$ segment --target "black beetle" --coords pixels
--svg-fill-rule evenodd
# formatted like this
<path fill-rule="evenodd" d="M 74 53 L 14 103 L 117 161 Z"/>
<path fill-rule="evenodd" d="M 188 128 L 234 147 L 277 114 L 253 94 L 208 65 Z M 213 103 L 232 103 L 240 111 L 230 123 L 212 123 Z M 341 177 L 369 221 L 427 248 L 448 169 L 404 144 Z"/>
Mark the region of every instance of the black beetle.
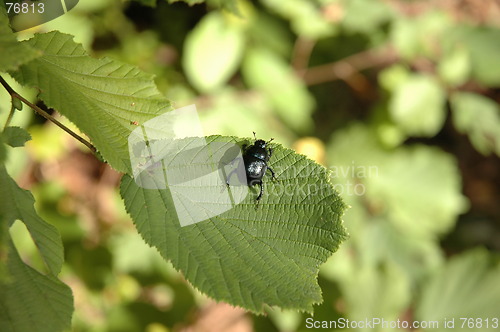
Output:
<path fill-rule="evenodd" d="M 271 171 L 272 179 L 276 179 L 274 171 L 267 164 L 272 155 L 272 149 L 266 146 L 274 139 L 271 139 L 267 142 L 260 139 L 256 139 L 255 132 L 253 132 L 255 140 L 254 144 L 249 146 L 250 147 L 243 146 L 243 157 L 245 168 L 248 187 L 257 184 L 260 186 L 260 191 L 256 201 L 260 200 L 264 191 L 262 180 L 267 170 Z"/>

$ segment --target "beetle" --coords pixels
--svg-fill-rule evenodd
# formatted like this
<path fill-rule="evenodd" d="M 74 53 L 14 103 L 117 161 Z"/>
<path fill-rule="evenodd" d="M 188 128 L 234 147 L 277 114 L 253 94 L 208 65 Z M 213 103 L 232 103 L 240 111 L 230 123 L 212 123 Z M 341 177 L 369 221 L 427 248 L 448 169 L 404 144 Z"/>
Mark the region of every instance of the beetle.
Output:
<path fill-rule="evenodd" d="M 255 140 L 254 144 L 247 147 L 243 144 L 243 158 L 248 186 L 250 187 L 257 184 L 260 188 L 259 194 L 256 199 L 257 203 L 262 197 L 264 192 L 263 177 L 268 169 L 271 173 L 273 181 L 276 179 L 275 173 L 272 168 L 267 165 L 272 155 L 272 148 L 268 147 L 268 144 L 274 139 L 272 138 L 267 142 L 261 139 L 257 139 L 255 132 L 253 132 Z"/>

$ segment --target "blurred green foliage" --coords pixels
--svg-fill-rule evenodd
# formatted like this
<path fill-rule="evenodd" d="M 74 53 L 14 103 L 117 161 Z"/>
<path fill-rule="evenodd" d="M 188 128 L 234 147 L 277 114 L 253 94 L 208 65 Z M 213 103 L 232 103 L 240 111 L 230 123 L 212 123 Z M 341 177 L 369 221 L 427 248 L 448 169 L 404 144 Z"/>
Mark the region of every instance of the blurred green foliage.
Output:
<path fill-rule="evenodd" d="M 235 1 L 185 2 L 86 0 L 67 14 L 36 29 L 39 33 L 54 29 L 74 35 L 91 54 L 119 59 L 155 75 L 158 87 L 177 107 L 196 103 L 206 134 L 249 136 L 252 131 L 309 155 L 327 154 L 323 164 L 331 170 L 332 181 L 350 207 L 344 219 L 351 237 L 319 272 L 324 303 L 315 308 L 315 320 L 382 318 L 389 320 L 438 320 L 464 317 L 490 319 L 499 316 L 500 299 L 498 279 L 500 240 L 500 111 L 498 107 L 500 78 L 500 8 L 492 1 L 466 1 L 471 6 L 461 6 L 452 2 L 352 0 Z M 125 214 L 116 189 L 106 181 L 102 167 L 80 158 L 84 154 L 51 126 L 41 125 L 39 120 L 21 119 L 27 111 L 15 115 L 13 125 L 36 125 L 27 149 L 32 162 L 8 149 L 9 169 L 26 169 L 36 178 L 31 187 L 37 201 L 37 212 L 60 230 L 64 244 L 66 261 L 60 278 L 72 288 L 75 298 L 74 331 L 174 331 L 199 322 L 209 306 L 207 300 L 189 286 L 177 272 L 141 240 Z M 269 309 L 269 315 L 251 318 L 254 331 L 306 331 L 306 314 Z M 0 90 L 0 122 L 2 126 L 10 110 L 10 99 Z M 314 146 L 301 144 L 308 137 L 317 137 Z M 387 331 L 380 326 L 354 330 Z M 89 164 L 87 168 L 68 174 L 68 170 Z M 19 38 L 26 38 L 35 31 L 19 32 Z M 494 330 L 476 325 L 466 330 Z M 56 148 L 47 149 L 49 135 Z M 66 179 L 85 178 L 76 185 Z M 37 93 L 25 92 L 34 101 Z M 84 191 L 96 193 L 92 200 Z"/>

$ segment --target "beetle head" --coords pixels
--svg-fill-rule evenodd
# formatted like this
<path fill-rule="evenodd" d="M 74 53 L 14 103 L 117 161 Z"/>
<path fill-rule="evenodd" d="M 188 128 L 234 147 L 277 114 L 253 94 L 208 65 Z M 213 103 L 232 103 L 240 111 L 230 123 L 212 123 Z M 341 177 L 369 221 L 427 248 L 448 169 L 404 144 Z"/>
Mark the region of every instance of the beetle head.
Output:
<path fill-rule="evenodd" d="M 265 148 L 267 143 L 263 140 L 259 139 L 260 140 L 256 140 L 254 144 L 254 146 L 262 148 Z"/>
<path fill-rule="evenodd" d="M 254 144 L 254 146 L 262 148 L 265 148 L 267 144 L 274 140 L 274 138 L 272 138 L 267 142 L 261 139 L 256 139 L 256 134 L 257 133 L 253 132 L 254 137 L 256 140 Z"/>

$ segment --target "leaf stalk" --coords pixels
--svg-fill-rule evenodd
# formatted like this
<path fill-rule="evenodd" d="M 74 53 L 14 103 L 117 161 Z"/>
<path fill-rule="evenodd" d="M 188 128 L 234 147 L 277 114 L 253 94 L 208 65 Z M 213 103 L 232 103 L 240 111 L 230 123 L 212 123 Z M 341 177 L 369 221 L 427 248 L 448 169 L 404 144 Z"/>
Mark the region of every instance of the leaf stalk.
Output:
<path fill-rule="evenodd" d="M 94 154 L 98 154 L 96 148 L 88 141 L 76 133 L 56 119 L 51 115 L 36 105 L 32 103 L 20 95 L 0 76 L 0 83 L 7 91 L 10 95 L 12 99 L 18 99 L 31 108 L 37 113 L 46 119 L 52 122 L 66 132 L 83 144 L 89 148 Z M 13 114 L 15 110 L 14 103 L 12 103 L 11 112 L 8 118 L 4 128 L 9 124 L 12 118 Z"/>

